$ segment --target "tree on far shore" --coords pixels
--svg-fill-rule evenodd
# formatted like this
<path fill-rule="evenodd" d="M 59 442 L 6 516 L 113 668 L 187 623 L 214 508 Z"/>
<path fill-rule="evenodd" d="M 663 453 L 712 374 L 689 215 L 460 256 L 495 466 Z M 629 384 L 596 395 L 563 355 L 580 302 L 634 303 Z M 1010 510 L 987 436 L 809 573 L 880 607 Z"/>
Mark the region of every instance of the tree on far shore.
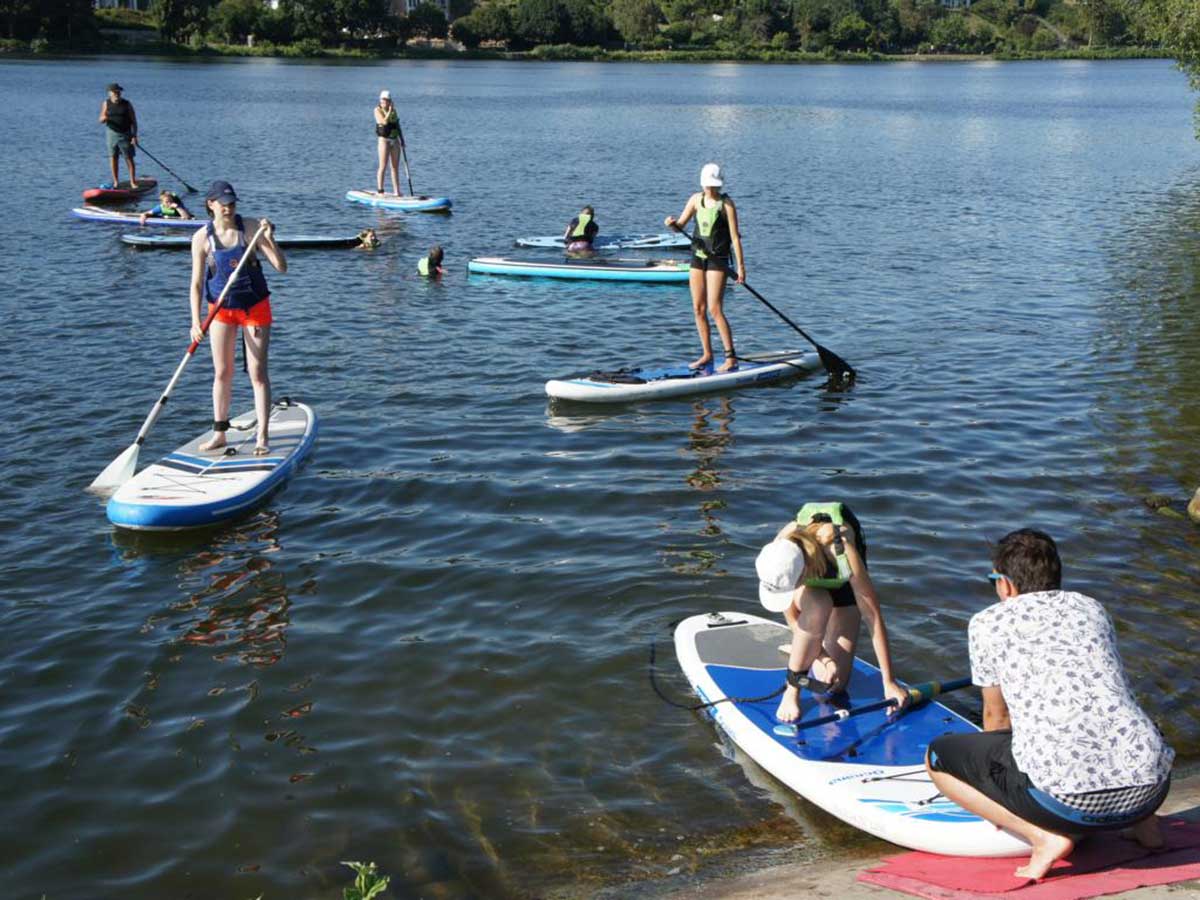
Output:
<path fill-rule="evenodd" d="M 625 41 L 637 44 L 650 40 L 657 35 L 657 27 L 662 15 L 657 3 L 652 0 L 612 0 L 610 12 L 614 26 Z"/>

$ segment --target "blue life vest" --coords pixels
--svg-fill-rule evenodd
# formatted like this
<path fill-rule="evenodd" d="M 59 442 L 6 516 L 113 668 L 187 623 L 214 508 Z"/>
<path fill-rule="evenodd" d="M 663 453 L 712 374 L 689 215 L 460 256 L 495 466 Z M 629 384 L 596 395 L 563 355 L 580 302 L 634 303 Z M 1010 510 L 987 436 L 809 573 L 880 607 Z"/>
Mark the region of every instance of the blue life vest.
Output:
<path fill-rule="evenodd" d="M 206 227 L 208 250 L 208 260 L 205 287 L 206 297 L 209 303 L 215 303 L 233 271 L 241 260 L 246 243 L 242 217 L 238 215 L 235 220 L 239 236 L 237 245 L 228 249 L 217 247 L 214 224 L 210 221 Z M 230 289 L 222 308 L 247 311 L 260 301 L 269 298 L 269 289 L 258 259 L 252 259 L 247 263 Z"/>

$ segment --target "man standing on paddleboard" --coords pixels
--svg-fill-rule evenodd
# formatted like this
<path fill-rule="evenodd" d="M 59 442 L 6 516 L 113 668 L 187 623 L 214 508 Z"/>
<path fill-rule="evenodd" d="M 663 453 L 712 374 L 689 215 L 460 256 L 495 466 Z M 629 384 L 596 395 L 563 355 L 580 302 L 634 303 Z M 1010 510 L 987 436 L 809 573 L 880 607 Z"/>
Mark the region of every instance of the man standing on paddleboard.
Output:
<path fill-rule="evenodd" d="M 1014 873 L 1020 878 L 1041 879 L 1055 862 L 1068 856 L 1080 835 L 1130 827 L 1130 836 L 1149 849 L 1165 846 L 1155 813 L 1168 793 L 1174 752 L 1134 697 L 1119 654 L 1112 620 L 1101 604 L 1087 595 L 1061 590 L 1061 561 L 1054 541 L 1043 532 L 1024 528 L 1004 536 L 993 548 L 991 580 L 999 601 L 973 616 L 968 627 L 972 681 L 982 689 L 984 732 L 937 737 L 930 745 L 925 762 L 934 783 L 949 800 L 1030 842 L 1031 860 Z"/>
<path fill-rule="evenodd" d="M 779 648 L 788 654 L 787 684 L 776 714 L 781 723 L 800 720 L 800 688 L 809 677 L 828 684 L 830 692 L 844 689 L 850 677 L 862 619 L 866 618 L 887 698 L 896 700 L 898 709 L 909 703 L 909 694 L 894 678 L 886 627 L 866 564 L 866 544 L 858 521 L 849 507 L 841 503 L 807 503 L 798 511 L 796 519 L 784 526 L 773 541 L 762 548 L 756 561 L 760 601 L 770 612 L 783 613 L 793 636 L 790 644 Z"/>
<path fill-rule="evenodd" d="M 274 225 L 267 219 L 244 218 L 236 213 L 237 195 L 228 181 L 214 181 L 205 198 L 211 220 L 205 228 L 198 230 L 191 243 L 192 267 L 190 295 L 192 340 L 199 342 L 203 337 L 201 299 L 208 300 L 210 312 L 246 251 L 252 257 L 233 282 L 210 327 L 214 365 L 213 404 L 213 436 L 198 449 L 208 451 L 225 446 L 229 420 L 236 341 L 239 325 L 243 330 L 245 358 L 254 393 L 257 427 L 256 456 L 269 453 L 269 423 L 271 408 L 271 391 L 268 370 L 269 331 L 272 320 L 269 289 L 254 247 L 247 250 L 247 233 L 258 236 L 257 247 L 280 274 L 287 271 L 286 259 L 275 241 Z"/>
<path fill-rule="evenodd" d="M 118 156 L 124 155 L 129 173 L 129 187 L 137 190 L 135 155 L 135 148 L 138 142 L 138 127 L 136 115 L 132 103 L 122 97 L 123 87 L 115 82 L 107 85 L 107 98 L 102 102 L 99 121 L 106 126 L 106 135 L 113 189 L 119 186 L 119 171 Z"/>

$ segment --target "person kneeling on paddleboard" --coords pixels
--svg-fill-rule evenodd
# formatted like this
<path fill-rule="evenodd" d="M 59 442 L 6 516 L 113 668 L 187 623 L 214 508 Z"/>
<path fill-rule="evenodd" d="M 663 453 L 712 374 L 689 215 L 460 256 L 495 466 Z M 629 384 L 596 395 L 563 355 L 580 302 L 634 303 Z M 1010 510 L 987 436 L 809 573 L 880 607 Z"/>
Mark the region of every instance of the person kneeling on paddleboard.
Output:
<path fill-rule="evenodd" d="M 191 243 L 192 267 L 190 296 L 192 340 L 202 340 L 201 298 L 214 305 L 245 252 L 248 232 L 257 233 L 261 225 L 262 233 L 249 261 L 232 285 L 210 328 L 214 366 L 212 438 L 198 449 L 205 451 L 225 446 L 232 389 L 236 338 L 239 326 L 243 329 L 245 359 L 254 392 L 257 427 L 256 456 L 269 453 L 269 421 L 271 409 L 271 391 L 268 370 L 269 331 L 272 320 L 269 289 L 255 250 L 259 250 L 279 273 L 287 272 L 286 260 L 275 240 L 275 228 L 269 220 L 245 219 L 236 213 L 237 194 L 227 181 L 215 181 L 206 196 L 206 204 L 211 220 L 206 227 L 198 230 Z"/>
<path fill-rule="evenodd" d="M 140 214 L 139 219 L 139 224 L 144 226 L 148 218 L 178 218 L 188 220 L 194 218 L 186 208 L 178 195 L 170 191 L 164 190 L 159 195 L 159 204 Z"/>
<path fill-rule="evenodd" d="M 594 208 L 589 205 L 582 208 L 581 212 L 569 223 L 563 235 L 567 253 L 583 253 L 592 251 L 594 241 L 599 229 L 594 217 Z"/>
<path fill-rule="evenodd" d="M 713 357 L 708 316 L 710 310 L 723 344 L 725 358 L 717 372 L 735 371 L 737 364 L 732 332 L 723 310 L 724 292 L 730 268 L 730 253 L 736 254 L 737 265 L 736 280 L 739 285 L 745 282 L 746 271 L 736 208 L 731 198 L 721 191 L 724 181 L 720 167 L 717 163 L 708 163 L 702 168 L 700 178 L 702 191 L 691 195 L 678 219 L 669 215 L 664 221 L 667 227 L 682 231 L 694 215 L 697 219 L 689 279 L 695 322 L 702 346 L 702 355 L 688 366 L 693 369 L 702 369 L 711 365 Z"/>
<path fill-rule="evenodd" d="M 842 503 L 808 503 L 760 552 L 756 561 L 760 601 L 770 612 L 783 613 L 793 636 L 790 646 L 780 647 L 788 653 L 787 685 L 776 714 L 783 723 L 800 719 L 799 690 L 809 677 L 828 684 L 831 693 L 845 688 L 851 673 L 861 620 L 866 617 L 883 682 L 885 698 L 895 699 L 901 708 L 909 701 L 908 692 L 897 683 L 893 673 L 886 627 L 866 564 L 866 544 L 856 516 Z"/>
<path fill-rule="evenodd" d="M 445 274 L 445 270 L 442 266 L 444 256 L 444 252 L 440 245 L 434 245 L 426 256 L 419 260 L 417 267 L 419 276 L 433 278 L 437 278 Z"/>
<path fill-rule="evenodd" d="M 1054 541 L 1042 531 L 1023 529 L 1006 534 L 993 548 L 990 578 L 999 601 L 971 617 L 968 634 L 972 681 L 982 689 L 984 732 L 942 736 L 931 741 L 925 761 L 934 784 L 949 800 L 1030 842 L 1030 862 L 1015 871 L 1017 877 L 1041 879 L 1056 861 L 1072 853 L 1076 836 L 1132 826 L 1131 836 L 1148 849 L 1165 846 L 1155 812 L 1167 796 L 1174 753 L 1134 697 L 1118 651 L 1113 623 L 1102 605 L 1090 597 L 1061 589 L 1061 561 Z"/>

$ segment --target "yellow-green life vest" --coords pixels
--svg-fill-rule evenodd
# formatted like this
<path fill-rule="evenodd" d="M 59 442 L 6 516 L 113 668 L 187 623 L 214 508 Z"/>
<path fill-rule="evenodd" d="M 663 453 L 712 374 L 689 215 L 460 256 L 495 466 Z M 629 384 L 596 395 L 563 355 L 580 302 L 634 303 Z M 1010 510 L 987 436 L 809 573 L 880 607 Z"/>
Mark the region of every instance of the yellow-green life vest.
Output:
<path fill-rule="evenodd" d="M 844 525 L 843 504 L 835 502 L 831 503 L 805 503 L 796 514 L 796 521 L 802 528 L 812 524 L 816 516 L 827 517 L 830 522 L 840 529 Z M 837 576 L 808 579 L 804 580 L 805 586 L 835 590 L 842 587 L 849 582 L 852 572 L 843 544 L 840 538 L 834 543 L 837 568 Z"/>
<path fill-rule="evenodd" d="M 701 259 L 712 257 L 728 257 L 731 252 L 731 236 L 727 217 L 724 215 L 725 195 L 722 194 L 718 203 L 714 206 L 705 206 L 703 196 L 697 205 L 696 214 L 696 227 L 697 237 L 702 246 L 693 248 L 694 255 Z"/>
<path fill-rule="evenodd" d="M 571 233 L 570 240 L 585 240 L 587 236 L 587 228 L 592 220 L 592 216 L 585 214 L 580 214 L 577 220 L 577 224 Z"/>
<path fill-rule="evenodd" d="M 430 277 L 432 273 L 429 259 L 427 255 L 419 260 L 417 267 L 419 275 L 426 277 Z"/>

